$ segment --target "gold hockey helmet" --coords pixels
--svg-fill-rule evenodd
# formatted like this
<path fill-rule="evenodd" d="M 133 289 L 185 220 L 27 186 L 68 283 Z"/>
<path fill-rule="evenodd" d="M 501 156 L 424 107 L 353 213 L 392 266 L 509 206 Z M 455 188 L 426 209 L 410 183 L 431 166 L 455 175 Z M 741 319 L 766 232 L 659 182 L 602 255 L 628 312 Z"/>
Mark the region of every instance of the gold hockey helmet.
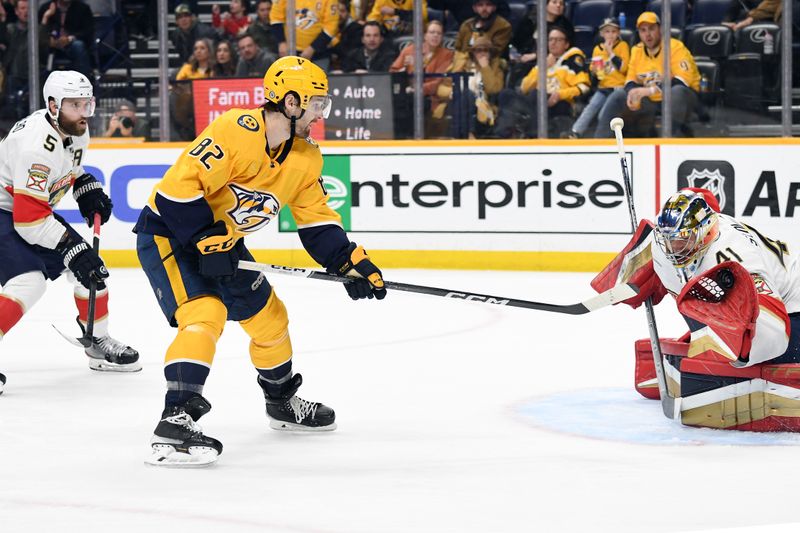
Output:
<path fill-rule="evenodd" d="M 286 56 L 274 61 L 265 74 L 263 83 L 265 99 L 276 104 L 280 103 L 288 93 L 293 92 L 299 96 L 301 109 L 305 110 L 318 107 L 326 119 L 332 103 L 328 94 L 328 81 L 326 73 L 311 61 L 297 56 Z"/>

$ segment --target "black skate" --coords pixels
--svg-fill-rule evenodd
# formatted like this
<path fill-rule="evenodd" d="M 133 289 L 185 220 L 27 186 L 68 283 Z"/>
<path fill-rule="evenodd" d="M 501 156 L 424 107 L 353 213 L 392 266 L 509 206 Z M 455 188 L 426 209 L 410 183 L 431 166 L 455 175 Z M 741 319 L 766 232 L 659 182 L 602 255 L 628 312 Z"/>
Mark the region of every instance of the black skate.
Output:
<path fill-rule="evenodd" d="M 302 378 L 301 374 L 295 374 L 292 378 L 281 386 L 282 390 L 279 396 L 272 396 L 267 390 L 267 384 L 259 378 L 258 383 L 263 389 L 266 402 L 266 412 L 270 420 L 270 427 L 277 430 L 296 431 L 331 431 L 336 429 L 334 410 L 320 403 L 306 401 L 295 394 L 302 383 Z"/>
<path fill-rule="evenodd" d="M 84 350 L 89 359 L 89 369 L 100 371 L 123 372 L 136 372 L 141 370 L 141 365 L 139 362 L 139 353 L 134 349 L 129 346 L 107 335 L 103 337 L 93 337 L 92 345 Z M 83 324 L 78 319 L 78 323 L 85 336 L 85 330 Z"/>
<path fill-rule="evenodd" d="M 4 386 L 6 382 L 6 378 L 4 374 L 0 373 L 0 396 L 3 392 Z"/>
<path fill-rule="evenodd" d="M 165 409 L 151 439 L 152 455 L 145 460 L 146 464 L 157 466 L 178 467 L 198 467 L 210 465 L 216 461 L 223 448 L 222 443 L 216 439 L 204 435 L 201 427 L 195 422 L 212 408 L 210 404 L 203 396 L 195 396 L 181 406 L 172 406 Z"/>

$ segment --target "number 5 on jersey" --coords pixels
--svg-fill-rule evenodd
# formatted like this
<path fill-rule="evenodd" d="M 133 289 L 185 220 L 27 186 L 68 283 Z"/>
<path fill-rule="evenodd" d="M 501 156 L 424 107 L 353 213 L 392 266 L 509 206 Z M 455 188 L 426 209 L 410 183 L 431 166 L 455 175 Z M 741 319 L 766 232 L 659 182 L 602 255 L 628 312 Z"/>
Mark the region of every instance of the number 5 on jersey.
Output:
<path fill-rule="evenodd" d="M 187 154 L 193 157 L 199 157 L 199 160 L 207 170 L 211 170 L 211 165 L 209 161 L 210 158 L 221 160 L 225 155 L 221 147 L 217 144 L 213 144 L 213 149 L 209 149 L 213 142 L 212 138 L 205 138 Z"/>

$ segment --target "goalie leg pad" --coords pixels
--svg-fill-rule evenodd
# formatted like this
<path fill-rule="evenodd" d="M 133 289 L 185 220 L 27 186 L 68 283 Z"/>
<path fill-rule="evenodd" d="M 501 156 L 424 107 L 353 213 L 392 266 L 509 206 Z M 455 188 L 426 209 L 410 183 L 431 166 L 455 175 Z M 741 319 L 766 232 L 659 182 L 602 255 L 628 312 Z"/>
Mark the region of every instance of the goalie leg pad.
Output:
<path fill-rule="evenodd" d="M 644 397 L 650 399 L 660 399 L 651 343 L 650 338 L 637 340 L 635 344 L 635 375 L 634 388 Z M 680 397 L 680 379 L 678 370 L 680 359 L 686 356 L 689 347 L 688 343 L 681 339 L 661 338 L 660 342 L 662 353 L 665 357 L 664 366 L 668 389 L 674 397 Z"/>

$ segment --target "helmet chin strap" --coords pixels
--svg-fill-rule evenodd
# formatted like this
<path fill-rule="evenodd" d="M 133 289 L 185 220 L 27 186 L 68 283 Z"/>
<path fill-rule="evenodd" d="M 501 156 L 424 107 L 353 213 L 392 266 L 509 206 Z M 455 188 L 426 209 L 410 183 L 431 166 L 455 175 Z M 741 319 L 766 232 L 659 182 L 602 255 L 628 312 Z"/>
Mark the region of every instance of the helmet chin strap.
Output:
<path fill-rule="evenodd" d="M 59 120 L 60 115 L 60 111 L 59 107 L 56 107 L 56 115 L 57 116 L 53 117 L 48 107 L 47 111 L 47 115 L 56 131 L 62 135 L 66 137 L 70 137 L 70 134 L 63 130 L 60 125 Z"/>

